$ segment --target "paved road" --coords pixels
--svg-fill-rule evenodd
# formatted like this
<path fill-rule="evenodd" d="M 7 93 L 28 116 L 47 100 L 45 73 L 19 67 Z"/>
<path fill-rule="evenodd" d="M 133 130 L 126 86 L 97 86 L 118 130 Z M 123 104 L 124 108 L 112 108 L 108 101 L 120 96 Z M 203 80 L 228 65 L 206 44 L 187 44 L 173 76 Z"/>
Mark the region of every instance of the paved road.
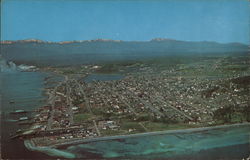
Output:
<path fill-rule="evenodd" d="M 85 106 L 87 106 L 88 111 L 92 114 L 94 115 L 91 109 L 91 104 L 90 106 L 89 99 L 87 97 L 81 84 L 75 80 L 74 79 L 75 82 L 79 87 L 80 94 L 81 92 L 84 97 L 85 102 Z M 101 136 L 101 134 L 98 128 L 95 120 L 93 120 L 93 125 L 95 128 L 98 135 L 99 136 Z"/>
<path fill-rule="evenodd" d="M 72 106 L 73 108 L 72 102 L 70 97 L 71 89 L 72 88 L 70 88 L 68 83 L 70 82 L 68 80 L 66 83 L 66 87 L 65 85 L 66 89 L 66 100 L 68 109 L 69 121 L 71 125 L 74 124 L 73 113 Z"/>
<path fill-rule="evenodd" d="M 62 82 L 61 82 L 50 92 L 49 93 L 48 103 L 51 107 L 50 114 L 49 112 L 49 117 L 47 123 L 47 128 L 45 129 L 49 130 L 52 129 L 52 125 L 54 120 L 55 108 L 54 109 L 55 105 L 55 101 L 57 97 L 56 94 L 58 87 L 62 85 L 66 80 L 66 77 L 65 80 Z"/>

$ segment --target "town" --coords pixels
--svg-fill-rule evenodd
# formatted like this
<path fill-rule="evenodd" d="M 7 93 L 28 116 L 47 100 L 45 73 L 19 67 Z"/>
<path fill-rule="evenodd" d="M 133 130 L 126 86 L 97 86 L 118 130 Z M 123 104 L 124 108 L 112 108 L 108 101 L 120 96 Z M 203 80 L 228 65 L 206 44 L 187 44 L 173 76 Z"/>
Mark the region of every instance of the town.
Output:
<path fill-rule="evenodd" d="M 86 82 L 85 78 L 97 71 L 103 66 L 90 65 L 84 66 L 85 70 L 79 74 L 79 68 L 76 74 L 63 74 L 64 80 L 59 83 L 54 87 L 47 89 L 48 100 L 48 104 L 38 109 L 34 118 L 34 123 L 29 129 L 18 135 L 23 138 L 31 138 L 33 142 L 36 146 L 52 146 L 76 140 L 88 139 L 98 137 L 139 133 L 176 129 L 210 126 L 221 124 L 249 121 L 250 114 L 249 87 L 250 76 L 249 69 L 244 69 L 245 65 L 249 67 L 249 61 L 244 61 L 243 65 L 236 65 L 237 61 L 219 57 L 200 62 L 183 64 L 160 68 L 153 65 L 144 64 L 135 67 L 127 66 L 120 68 L 123 73 L 127 68 L 130 72 L 125 71 L 124 78 L 112 80 L 112 74 L 107 74 L 104 76 L 111 76 L 111 80 L 105 81 L 96 79 Z M 225 64 L 234 69 L 225 71 Z M 60 73 L 66 70 L 61 68 L 54 70 Z"/>

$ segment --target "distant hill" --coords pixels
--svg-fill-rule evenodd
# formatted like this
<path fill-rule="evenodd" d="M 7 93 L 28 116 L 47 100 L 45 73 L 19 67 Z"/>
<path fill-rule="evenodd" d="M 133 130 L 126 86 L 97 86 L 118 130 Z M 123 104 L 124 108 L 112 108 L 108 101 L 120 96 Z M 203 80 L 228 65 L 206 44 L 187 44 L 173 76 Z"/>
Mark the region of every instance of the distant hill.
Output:
<path fill-rule="evenodd" d="M 223 44 L 215 42 L 209 42 L 205 41 L 201 42 L 193 42 L 181 41 L 170 39 L 156 38 L 149 41 L 131 41 L 109 40 L 102 39 L 81 41 L 52 42 L 47 42 L 39 40 L 33 40 L 5 41 L 1 41 L 1 54 L 6 60 L 10 60 L 16 63 L 21 63 L 41 65 L 70 65 L 75 64 L 96 63 L 109 61 L 126 60 L 132 60 L 171 55 L 191 55 L 216 54 L 247 53 L 248 49 L 248 46 L 240 43 L 233 43 Z"/>

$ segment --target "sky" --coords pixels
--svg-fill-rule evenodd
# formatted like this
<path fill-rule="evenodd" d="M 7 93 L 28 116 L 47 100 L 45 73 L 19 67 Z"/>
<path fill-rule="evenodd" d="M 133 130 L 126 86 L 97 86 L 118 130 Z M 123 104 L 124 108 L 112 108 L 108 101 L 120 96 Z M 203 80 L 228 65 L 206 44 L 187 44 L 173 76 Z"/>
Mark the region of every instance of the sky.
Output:
<path fill-rule="evenodd" d="M 223 43 L 238 42 L 248 44 L 250 43 L 250 1 L 246 0 L 2 0 L 1 9 L 1 40 L 38 39 L 48 41 L 66 41 L 75 40 L 108 39 L 131 41 L 147 41 L 157 37 L 166 38 L 189 41 L 214 41 Z"/>

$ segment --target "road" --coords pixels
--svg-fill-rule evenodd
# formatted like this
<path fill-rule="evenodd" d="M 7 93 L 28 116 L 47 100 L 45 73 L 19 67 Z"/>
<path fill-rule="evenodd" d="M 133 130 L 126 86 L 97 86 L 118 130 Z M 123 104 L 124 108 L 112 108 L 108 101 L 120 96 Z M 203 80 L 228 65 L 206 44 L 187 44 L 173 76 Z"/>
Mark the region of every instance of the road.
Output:
<path fill-rule="evenodd" d="M 89 99 L 87 97 L 81 84 L 75 80 L 73 81 L 78 85 L 80 93 L 82 93 L 83 96 L 85 101 L 85 105 L 90 113 L 94 115 L 91 109 L 91 104 L 90 106 Z M 101 136 L 101 134 L 98 128 L 95 120 L 93 120 L 93 124 L 95 128 L 98 135 L 99 136 Z"/>

